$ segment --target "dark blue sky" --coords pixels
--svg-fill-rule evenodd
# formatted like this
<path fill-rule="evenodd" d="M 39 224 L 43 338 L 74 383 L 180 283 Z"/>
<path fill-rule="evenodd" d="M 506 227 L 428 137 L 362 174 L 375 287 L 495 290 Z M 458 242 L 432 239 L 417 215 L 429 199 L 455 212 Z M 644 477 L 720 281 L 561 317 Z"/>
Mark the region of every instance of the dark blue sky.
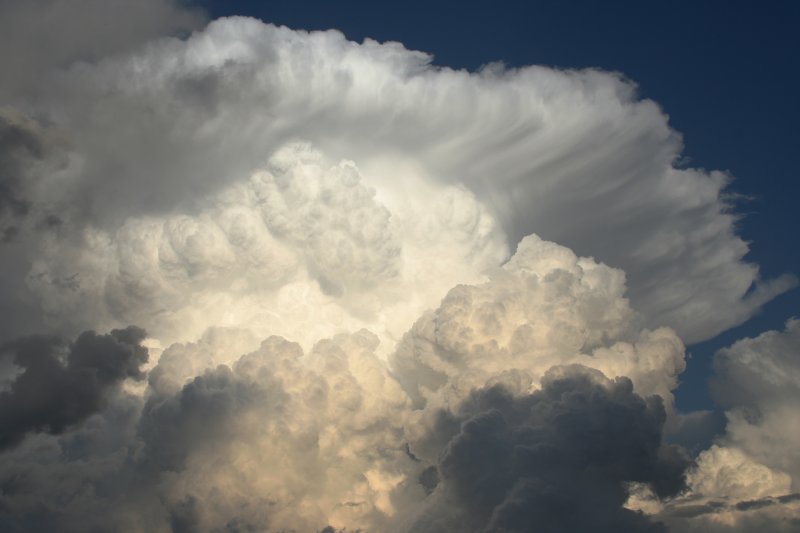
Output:
<path fill-rule="evenodd" d="M 434 54 L 436 64 L 473 70 L 488 62 L 501 60 L 511 66 L 539 64 L 568 68 L 596 67 L 619 71 L 639 84 L 641 95 L 657 101 L 669 115 L 672 127 L 683 133 L 688 165 L 729 171 L 736 178 L 730 190 L 752 198 L 738 203 L 738 211 L 745 215 L 740 224 L 740 234 L 751 243 L 750 259 L 760 264 L 764 278 L 787 272 L 800 274 L 800 255 L 795 234 L 800 227 L 800 210 L 796 207 L 800 190 L 800 175 L 796 163 L 800 153 L 800 2 L 707 0 L 662 2 L 563 0 L 519 2 L 434 2 L 299 1 L 197 0 L 212 16 L 247 15 L 298 29 L 339 29 L 351 40 L 401 41 L 406 47 Z M 706 384 L 713 352 L 739 338 L 782 327 L 787 318 L 800 314 L 800 290 L 796 289 L 770 303 L 761 315 L 713 340 L 689 348 L 693 355 L 677 395 L 681 409 L 710 407 Z"/>

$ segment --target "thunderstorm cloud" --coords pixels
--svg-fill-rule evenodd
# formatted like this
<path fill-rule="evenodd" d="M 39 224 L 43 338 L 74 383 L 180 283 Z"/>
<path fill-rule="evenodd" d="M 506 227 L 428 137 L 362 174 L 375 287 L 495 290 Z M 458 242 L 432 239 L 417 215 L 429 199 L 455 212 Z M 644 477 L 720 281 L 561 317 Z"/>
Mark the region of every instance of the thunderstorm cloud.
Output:
<path fill-rule="evenodd" d="M 431 56 L 396 43 L 350 42 L 339 31 L 305 32 L 241 17 L 206 21 L 202 13 L 170 0 L 85 2 L 77 13 L 72 0 L 0 2 L 0 262 L 0 530 L 11 531 L 523 532 L 528 531 L 793 531 L 799 526 L 800 456 L 787 443 L 800 440 L 800 321 L 717 353 L 712 393 L 725 415 L 725 431 L 703 451 L 684 448 L 666 438 L 670 428 L 702 419 L 703 413 L 679 413 L 673 396 L 685 367 L 685 345 L 705 340 L 748 320 L 773 298 L 797 284 L 792 274 L 762 280 L 738 229 L 727 173 L 680 166 L 682 140 L 656 102 L 639 98 L 635 84 L 618 73 L 490 64 L 473 73 L 433 65 Z"/>

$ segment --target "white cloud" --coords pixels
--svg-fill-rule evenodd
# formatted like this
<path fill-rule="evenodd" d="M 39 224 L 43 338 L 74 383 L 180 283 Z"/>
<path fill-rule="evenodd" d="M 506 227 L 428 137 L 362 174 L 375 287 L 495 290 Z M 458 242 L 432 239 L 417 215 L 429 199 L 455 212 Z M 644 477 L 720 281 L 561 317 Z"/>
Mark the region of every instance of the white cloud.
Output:
<path fill-rule="evenodd" d="M 643 395 L 658 394 L 669 401 L 684 366 L 683 345 L 674 332 L 665 328 L 652 331 L 641 328 L 642 318 L 631 309 L 624 295 L 624 273 L 586 258 L 579 258 L 566 248 L 529 235 L 520 244 L 516 253 L 502 270 L 493 273 L 489 281 L 480 285 L 460 285 L 450 291 L 437 309 L 422 316 L 403 339 L 390 361 L 398 377 L 418 404 L 450 407 L 459 403 L 474 389 L 493 382 L 504 383 L 518 394 L 530 392 L 546 369 L 556 365 L 579 364 L 598 369 L 611 376 L 625 375 L 631 378 L 638 393 Z"/>
<path fill-rule="evenodd" d="M 797 530 L 800 507 L 800 495 L 792 491 L 792 480 L 788 474 L 771 468 L 754 460 L 739 448 L 729 445 L 714 445 L 699 455 L 696 467 L 690 470 L 687 477 L 688 491 L 680 497 L 652 511 L 674 531 L 726 533 L 754 533 L 760 531 L 791 532 Z"/>
<path fill-rule="evenodd" d="M 251 328 L 259 336 L 278 334 L 299 340 L 307 347 L 323 337 L 368 326 L 381 335 L 386 353 L 423 310 L 434 305 L 453 283 L 479 280 L 486 270 L 502 261 L 506 254 L 505 238 L 490 215 L 467 190 L 452 186 L 428 187 L 425 197 L 408 197 L 391 211 L 377 199 L 354 164 L 344 160 L 327 167 L 320 152 L 295 142 L 279 150 L 262 169 L 208 197 L 198 199 L 192 213 L 130 217 L 114 232 L 91 226 L 71 239 L 44 238 L 41 253 L 26 281 L 43 306 L 53 327 L 68 331 L 131 323 L 141 324 L 163 344 L 194 339 L 211 326 Z"/>
<path fill-rule="evenodd" d="M 771 298 L 795 284 L 791 276 L 759 283 L 756 266 L 743 261 L 748 247 L 735 233 L 736 219 L 724 197 L 727 175 L 673 167 L 680 155 L 680 136 L 668 127 L 667 118 L 652 101 L 637 99 L 634 85 L 617 75 L 592 70 L 562 71 L 540 67 L 506 71 L 496 66 L 475 74 L 430 66 L 430 57 L 393 43 L 351 43 L 336 31 L 309 33 L 266 25 L 252 19 L 235 18 L 216 21 L 187 40 L 157 40 L 129 54 L 78 65 L 58 77 L 31 109 L 55 123 L 71 141 L 75 163 L 71 176 L 63 179 L 62 211 L 73 224 L 97 226 L 113 233 L 128 219 L 192 211 L 198 198 L 213 195 L 263 167 L 266 159 L 289 141 L 306 140 L 324 155 L 324 166 L 353 160 L 366 186 L 376 190 L 378 201 L 395 214 L 398 206 L 447 184 L 471 191 L 502 225 L 511 244 L 533 232 L 626 271 L 633 304 L 643 312 L 649 327 L 672 326 L 688 343 L 708 338 L 747 319 Z M 389 229 L 376 211 L 363 220 L 362 242 L 356 247 L 335 252 L 310 240 L 305 251 L 333 275 L 384 277 L 389 271 L 361 271 L 378 265 L 362 261 L 366 254 L 392 255 L 393 249 L 379 233 Z M 312 216 L 314 204 L 292 205 L 291 201 L 272 207 L 304 210 Z M 318 219 L 317 224 L 331 226 L 345 219 Z M 453 217 L 454 225 L 469 222 Z"/>
<path fill-rule="evenodd" d="M 689 482 L 694 492 L 716 498 L 730 498 L 734 501 L 753 500 L 770 496 L 781 496 L 791 492 L 791 478 L 786 473 L 775 471 L 754 461 L 738 448 L 715 445 L 701 453 L 698 459 L 698 467 L 689 475 Z"/>

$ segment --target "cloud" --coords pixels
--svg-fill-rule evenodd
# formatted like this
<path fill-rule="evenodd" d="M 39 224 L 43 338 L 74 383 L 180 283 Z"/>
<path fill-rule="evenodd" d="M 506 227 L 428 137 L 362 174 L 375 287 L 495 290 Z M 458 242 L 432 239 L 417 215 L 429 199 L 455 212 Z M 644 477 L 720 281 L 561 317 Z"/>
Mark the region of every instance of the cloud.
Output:
<path fill-rule="evenodd" d="M 57 214 L 50 211 L 49 198 L 45 188 L 53 182 L 50 176 L 58 173 L 65 164 L 64 155 L 65 141 L 56 130 L 47 127 L 36 120 L 9 107 L 0 107 L 0 229 L 2 242 L 7 244 L 25 237 L 21 233 L 35 229 L 50 229 L 62 224 Z"/>
<path fill-rule="evenodd" d="M 255 351 L 234 356 L 232 363 L 205 369 L 184 382 L 168 381 L 174 356 L 193 358 L 193 350 L 203 350 L 201 343 L 167 350 L 153 373 L 153 387 L 144 399 L 115 397 L 106 410 L 56 440 L 30 440 L 0 456 L 4 492 L 0 523 L 10 530 L 28 530 L 40 523 L 57 524 L 63 531 L 81 531 L 90 526 L 121 530 L 166 530 L 172 525 L 194 524 L 205 531 L 230 528 L 284 531 L 289 529 L 316 531 L 331 523 L 353 528 L 384 524 L 395 511 L 392 494 L 405 478 L 405 468 L 418 468 L 404 451 L 402 422 L 408 401 L 374 353 L 378 339 L 365 331 L 321 341 L 309 352 L 281 337 L 269 337 Z M 133 418 L 124 414 L 133 409 Z"/>
<path fill-rule="evenodd" d="M 32 158 L 36 159 L 42 156 L 43 149 L 38 137 L 28 124 L 16 122 L 13 116 L 7 117 L 7 113 L 2 113 L 0 117 L 0 215 L 4 218 L 15 218 L 25 216 L 31 207 L 21 191 L 22 183 L 21 168 L 26 164 L 20 159 Z M 3 239 L 8 242 L 18 230 L 15 226 L 8 225 L 3 228 Z"/>
<path fill-rule="evenodd" d="M 27 433 L 44 431 L 54 434 L 62 433 L 68 428 L 83 421 L 102 407 L 111 389 L 127 378 L 142 379 L 141 365 L 147 362 L 148 352 L 140 343 L 145 337 L 143 330 L 131 327 L 124 330 L 114 330 L 107 335 L 85 332 L 69 345 L 54 337 L 28 337 L 5 343 L 0 348 L 3 358 L 10 358 L 19 372 L 0 394 L 0 419 L 3 428 L 0 437 L 0 449 L 11 447 L 19 443 Z"/>
<path fill-rule="evenodd" d="M 800 398 L 800 320 L 789 320 L 784 331 L 770 331 L 751 339 L 743 339 L 720 351 L 715 358 L 715 374 L 710 385 L 716 402 L 725 409 L 728 421 L 725 443 L 742 448 L 753 460 L 791 475 L 794 490 L 800 489 L 800 452 L 785 445 L 800 438 L 800 414 L 797 409 Z"/>
<path fill-rule="evenodd" d="M 680 136 L 668 127 L 667 118 L 652 101 L 637 99 L 635 85 L 617 75 L 594 70 L 562 71 L 540 67 L 506 70 L 495 66 L 474 74 L 430 66 L 431 57 L 393 43 L 351 43 L 336 31 L 309 33 L 279 28 L 246 18 L 220 19 L 185 40 L 161 40 L 97 62 L 77 64 L 59 73 L 32 108 L 58 125 L 70 139 L 75 163 L 63 196 L 64 216 L 81 231 L 86 226 L 114 233 L 130 218 L 195 213 L 197 202 L 264 168 L 264 161 L 290 141 L 307 141 L 324 156 L 324 165 L 353 160 L 366 184 L 390 212 L 448 184 L 469 190 L 502 227 L 511 248 L 524 236 L 534 232 L 627 272 L 631 299 L 650 327 L 671 326 L 688 342 L 703 340 L 747 319 L 771 298 L 796 284 L 791 276 L 760 282 L 757 267 L 744 261 L 748 246 L 735 233 L 736 217 L 725 190 L 731 178 L 721 173 L 674 167 L 681 153 Z M 349 268 L 358 269 L 358 253 L 350 258 Z M 348 271 L 341 258 L 335 258 L 339 272 Z"/>
<path fill-rule="evenodd" d="M 575 365 L 567 367 L 553 367 L 542 379 L 542 389 L 530 395 L 515 398 L 499 385 L 473 393 L 454 413 L 443 412 L 435 430 L 437 440 L 448 440 L 437 465 L 442 479 L 433 497 L 434 501 L 411 530 L 421 531 L 665 531 L 642 515 L 622 507 L 628 497 L 626 482 L 650 482 L 660 495 L 674 495 L 683 487 L 682 474 L 688 462 L 677 452 L 661 444 L 661 430 L 666 416 L 660 397 L 654 396 L 644 399 L 634 393 L 629 379 L 608 380 L 599 372 Z"/>
<path fill-rule="evenodd" d="M 593 420 L 606 394 L 620 396 L 620 425 L 630 415 L 631 426 L 593 424 L 597 446 L 604 431 L 622 430 L 631 441 L 615 437 L 605 443 L 628 450 L 608 460 L 590 450 L 581 463 L 565 459 L 565 473 L 598 461 L 598 471 L 621 469 L 611 476 L 617 519 L 645 526 L 649 520 L 623 509 L 626 479 L 653 482 L 664 495 L 679 487 L 683 459 L 662 451 L 661 428 L 667 415 L 663 399 L 642 400 L 636 391 L 665 391 L 667 407 L 684 349 L 670 330 L 646 331 L 624 299 L 624 278 L 620 272 L 576 255 L 564 248 L 531 236 L 523 242 L 508 265 L 482 284 L 456 287 L 436 311 L 423 315 L 388 362 L 379 354 L 379 337 L 365 330 L 320 340 L 308 349 L 275 335 L 259 343 L 249 328 L 213 328 L 195 342 L 174 344 L 163 350 L 147 341 L 159 360 L 148 372 L 148 389 L 129 398 L 117 397 L 85 424 L 57 438 L 40 435 L 5 453 L 11 473 L 4 483 L 27 480 L 6 497 L 4 524 L 21 529 L 46 518 L 68 530 L 81 530 L 87 523 L 124 530 L 193 526 L 207 530 L 229 527 L 281 530 L 318 530 L 324 527 L 402 531 L 428 520 L 418 512 L 437 506 L 445 488 L 456 482 L 458 460 L 443 463 L 461 422 L 452 423 L 450 433 L 442 433 L 442 409 L 457 421 L 479 415 L 475 390 L 488 388 L 487 403 L 498 395 L 521 418 L 508 422 L 514 427 L 534 423 L 522 415 L 529 406 L 562 401 L 548 396 L 564 383 L 574 388 L 573 400 L 592 392 L 599 400 L 582 406 L 565 399 L 578 420 Z M 430 316 L 449 314 L 451 330 L 483 332 L 472 344 L 453 337 L 446 347 L 454 362 L 441 391 L 429 393 L 425 404 L 409 394 L 412 377 L 420 385 L 439 378 L 433 369 L 402 364 Z M 576 361 L 606 369 L 630 369 L 635 381 L 623 377 L 614 384 L 596 371 L 567 367 L 542 376 L 551 367 Z M 546 434 L 559 435 L 558 420 L 546 417 L 534 422 Z M 61 471 L 59 482 L 45 483 L 46 462 Z M 461 297 L 471 292 L 478 312 L 472 313 Z M 484 327 L 508 323 L 510 330 Z M 48 514 L 35 513 L 37 506 L 47 506 Z M 586 490 L 606 482 L 592 479 Z M 496 351 L 479 351 L 480 341 Z M 514 337 L 520 350 L 508 350 Z M 453 527 L 462 519 L 451 513 Z M 587 450 L 574 450 L 575 459 Z M 452 312 L 459 301 L 461 314 Z"/>
<path fill-rule="evenodd" d="M 734 227 L 737 221 L 725 173 L 678 167 L 682 143 L 655 102 L 639 99 L 633 83 L 612 72 L 490 65 L 475 74 L 432 66 L 430 56 L 393 43 L 350 43 L 337 31 L 307 33 L 243 18 L 222 19 L 186 36 L 202 19 L 172 1 L 86 3 L 80 11 L 67 0 L 20 5 L 0 2 L 3 45 L 23 39 L 17 28 L 51 34 L 18 58 L 0 53 L 15 81 L 1 89 L 0 134 L 0 219 L 10 238 L 0 245 L 2 309 L 12 318 L 0 324 L 0 367 L 0 530 L 516 531 L 538 529 L 656 531 L 793 525 L 798 464 L 784 446 L 796 438 L 796 326 L 735 345 L 718 356 L 715 395 L 726 410 L 727 430 L 688 470 L 683 451 L 662 442 L 666 424 L 685 438 L 710 418 L 676 413 L 672 395 L 684 366 L 684 344 L 706 339 L 751 317 L 766 301 L 797 284 L 791 275 L 762 281 Z M 15 338 L 34 329 L 55 335 Z"/>
<path fill-rule="evenodd" d="M 365 182 L 358 168 L 349 160 L 327 165 L 322 154 L 305 143 L 290 143 L 271 156 L 263 167 L 213 195 L 198 199 L 198 205 L 187 213 L 130 217 L 113 232 L 94 227 L 62 238 L 43 240 L 41 251 L 25 281 L 46 315 L 50 327 L 71 332 L 86 325 L 114 327 L 129 323 L 141 324 L 164 344 L 194 340 L 208 328 L 217 326 L 249 328 L 261 337 L 277 333 L 301 341 L 306 348 L 324 336 L 367 327 L 381 335 L 387 352 L 423 309 L 434 305 L 455 280 L 470 282 L 504 258 L 508 251 L 496 222 L 469 191 L 453 186 L 433 188 L 423 198 L 414 198 L 390 211 Z"/>
<path fill-rule="evenodd" d="M 502 383 L 516 393 L 527 393 L 550 366 L 576 363 L 598 369 L 608 375 L 630 376 L 639 394 L 661 394 L 671 408 L 671 390 L 677 386 L 677 377 L 684 368 L 683 345 L 673 331 L 663 328 L 653 331 L 642 328 L 642 317 L 632 310 L 625 296 L 625 278 L 623 273 L 586 258 L 580 258 L 566 248 L 530 235 L 521 241 L 514 256 L 484 284 L 456 286 L 446 295 L 438 308 L 423 315 L 403 338 L 390 360 L 398 379 L 418 405 L 450 406 L 459 403 L 474 389 L 493 382 Z"/>
<path fill-rule="evenodd" d="M 718 352 L 715 358 L 715 374 L 711 381 L 712 394 L 721 408 L 725 409 L 727 424 L 712 446 L 698 455 L 696 466 L 687 474 L 688 492 L 656 512 L 676 530 L 699 531 L 794 531 L 797 527 L 798 499 L 796 495 L 799 481 L 797 453 L 787 444 L 798 439 L 797 405 L 800 400 L 800 375 L 797 359 L 800 336 L 800 326 L 797 320 L 789 320 L 784 331 L 769 331 L 755 338 L 741 340 Z"/>
<path fill-rule="evenodd" d="M 123 52 L 147 40 L 167 34 L 186 32 L 199 27 L 204 20 L 203 13 L 182 6 L 175 0 L 144 0 L 133 2 L 121 0 L 35 0 L 28 2 L 16 2 L 12 0 L 3 0 L 0 4 L 0 32 L 3 36 L 3 46 L 0 52 L 0 69 L 12 76 L 5 76 L 0 91 L 0 101 L 38 94 L 54 68 L 64 68 L 76 61 L 93 61 L 108 55 Z"/>
<path fill-rule="evenodd" d="M 166 501 L 181 507 L 186 500 L 200 503 L 196 518 L 205 530 L 221 527 L 233 519 L 256 528 L 318 530 L 330 523 L 351 528 L 380 524 L 396 512 L 391 497 L 412 462 L 403 451 L 402 423 L 408 400 L 375 353 L 378 338 L 365 331 L 352 335 L 343 335 L 320 341 L 307 355 L 299 345 L 274 336 L 264 341 L 258 349 L 237 359 L 232 364 L 205 371 L 171 394 L 164 386 L 167 373 L 160 374 L 158 387 L 165 391 L 151 398 L 143 412 L 139 430 L 145 445 L 142 451 L 143 464 L 161 474 Z M 171 369 L 170 358 L 188 354 L 166 351 L 162 360 Z M 176 472 L 167 478 L 165 471 Z"/>
<path fill-rule="evenodd" d="M 754 461 L 738 448 L 715 445 L 701 453 L 698 459 L 698 468 L 690 474 L 690 483 L 695 492 L 717 498 L 728 498 L 735 500 L 753 499 L 785 494 L 791 491 L 791 479 L 787 474 L 773 470 Z"/>
<path fill-rule="evenodd" d="M 3 275 L 0 279 L 0 314 L 5 318 L 0 323 L 0 342 L 42 330 L 42 319 L 40 311 L 27 290 L 23 281 L 31 266 L 31 259 L 41 238 L 51 238 L 59 233 L 63 222 L 58 205 L 63 201 L 63 177 L 70 164 L 67 141 L 55 127 L 0 103 L 0 257 L 3 267 Z M 69 337 L 95 325 L 90 324 L 69 333 Z"/>

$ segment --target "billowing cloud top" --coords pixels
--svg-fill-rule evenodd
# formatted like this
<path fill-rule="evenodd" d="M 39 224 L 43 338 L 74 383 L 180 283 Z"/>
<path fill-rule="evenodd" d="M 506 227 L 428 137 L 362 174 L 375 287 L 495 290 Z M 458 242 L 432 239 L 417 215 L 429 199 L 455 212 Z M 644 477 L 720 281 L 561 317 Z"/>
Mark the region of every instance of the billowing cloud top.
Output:
<path fill-rule="evenodd" d="M 38 46 L 26 62 L 0 54 L 20 76 L 0 90 L 0 252 L 2 260 L 0 344 L 0 528 L 5 530 L 234 531 L 657 531 L 786 521 L 797 502 L 798 459 L 780 452 L 799 392 L 788 351 L 797 344 L 796 327 L 735 345 L 720 355 L 716 394 L 727 410 L 728 432 L 692 463 L 685 451 L 664 441 L 665 425 L 679 423 L 672 396 L 684 367 L 684 347 L 745 321 L 776 295 L 797 284 L 791 275 L 763 281 L 747 255 L 726 190 L 729 175 L 678 166 L 682 141 L 655 103 L 637 98 L 635 84 L 612 72 L 490 65 L 474 73 L 434 67 L 429 56 L 394 43 L 350 43 L 337 31 L 307 33 L 239 17 L 217 20 L 185 37 L 165 37 L 201 27 L 203 17 L 166 1 L 150 0 L 133 9 L 131 2 L 88 3 L 84 38 L 62 27 L 63 47 Z M 0 3 L 0 20 L 56 31 L 28 8 Z M 111 35 L 101 23 L 115 5 L 129 10 L 131 32 Z M 774 354 L 775 373 L 755 362 L 763 350 Z M 65 1 L 38 6 L 57 14 Z M 772 373 L 785 381 L 770 390 Z"/>

